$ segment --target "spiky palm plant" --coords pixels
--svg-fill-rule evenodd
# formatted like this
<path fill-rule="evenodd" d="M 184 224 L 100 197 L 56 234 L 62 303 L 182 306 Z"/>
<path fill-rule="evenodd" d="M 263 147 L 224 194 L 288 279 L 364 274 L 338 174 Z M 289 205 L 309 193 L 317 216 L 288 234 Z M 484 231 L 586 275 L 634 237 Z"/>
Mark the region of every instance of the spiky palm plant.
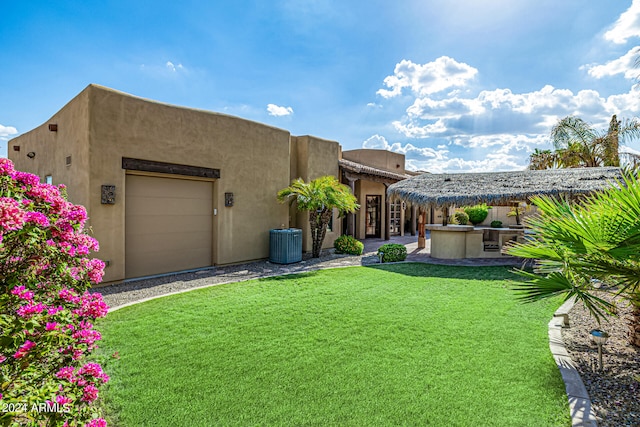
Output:
<path fill-rule="evenodd" d="M 532 231 L 531 239 L 514 245 L 507 250 L 510 255 L 536 260 L 533 273 L 521 270 L 519 274 L 530 280 L 517 285 L 516 289 L 521 292 L 523 300 L 529 302 L 561 294 L 567 298 L 574 297 L 583 304 L 599 322 L 606 314 L 615 314 L 615 306 L 600 296 L 602 292 L 621 296 L 634 307 L 629 339 L 632 344 L 640 347 L 640 184 L 637 173 L 626 171 L 623 180 L 614 184 L 606 190 L 592 195 L 576 203 L 550 197 L 536 197 L 531 200 L 537 206 L 539 214 L 525 221 Z"/>
<path fill-rule="evenodd" d="M 337 209 L 340 217 L 347 213 L 355 212 L 359 207 L 357 200 L 347 185 L 341 184 L 334 176 L 324 176 L 306 183 L 301 179 L 294 180 L 290 186 L 277 192 L 277 197 L 280 202 L 296 203 L 298 211 L 309 211 L 309 218 L 312 241 L 312 255 L 315 259 L 319 257 L 329 221 L 330 221 L 333 209 Z"/>

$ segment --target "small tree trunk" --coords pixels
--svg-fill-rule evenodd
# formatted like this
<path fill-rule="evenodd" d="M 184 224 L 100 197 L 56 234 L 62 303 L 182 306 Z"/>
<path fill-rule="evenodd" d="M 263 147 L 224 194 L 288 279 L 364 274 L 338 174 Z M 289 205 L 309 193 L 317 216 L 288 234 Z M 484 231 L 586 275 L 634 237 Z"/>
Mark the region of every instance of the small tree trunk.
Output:
<path fill-rule="evenodd" d="M 321 253 L 322 246 L 326 233 L 326 229 L 332 213 L 331 209 L 323 208 L 320 212 L 316 211 L 309 211 L 309 218 L 311 231 L 312 245 L 312 258 L 319 258 Z"/>
<path fill-rule="evenodd" d="M 640 301 L 632 301 L 633 310 L 631 316 L 629 327 L 629 342 L 635 346 L 640 347 Z"/>

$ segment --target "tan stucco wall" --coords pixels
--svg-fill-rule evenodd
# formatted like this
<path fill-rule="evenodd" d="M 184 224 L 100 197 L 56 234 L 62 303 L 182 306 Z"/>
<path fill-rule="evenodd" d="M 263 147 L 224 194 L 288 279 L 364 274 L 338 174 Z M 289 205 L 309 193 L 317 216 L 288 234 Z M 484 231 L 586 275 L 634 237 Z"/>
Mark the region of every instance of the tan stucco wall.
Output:
<path fill-rule="evenodd" d="M 451 225 L 447 227 L 428 226 L 427 228 L 431 228 L 430 232 L 431 238 L 431 257 L 441 259 L 460 259 L 465 258 L 466 252 L 466 230 L 474 228 L 472 227 Z"/>
<path fill-rule="evenodd" d="M 340 146 L 338 142 L 323 139 L 311 136 L 291 136 L 291 153 L 296 153 L 292 155 L 291 180 L 302 178 L 306 183 L 322 176 L 331 175 L 338 178 L 339 174 L 338 160 L 340 151 Z M 303 229 L 303 251 L 308 252 L 312 251 L 312 244 L 308 216 L 308 212 L 297 212 L 293 206 L 290 211 L 291 226 Z M 323 248 L 331 248 L 336 238 L 342 233 L 342 221 L 338 217 L 338 212 L 334 210 L 333 217 L 333 230 L 327 230 L 323 244 Z"/>
<path fill-rule="evenodd" d="M 42 183 L 46 175 L 51 175 L 53 184 L 66 184 L 69 201 L 88 207 L 89 197 L 89 148 L 88 137 L 89 131 L 88 92 L 84 91 L 77 96 L 46 122 L 42 125 L 8 142 L 8 158 L 13 161 L 17 170 L 33 173 L 40 176 Z M 49 131 L 48 124 L 58 124 L 57 132 Z M 32 160 L 26 156 L 30 151 L 36 154 Z M 67 167 L 65 159 L 71 155 L 71 164 Z M 14 146 L 19 146 L 21 151 L 14 151 Z M 90 218 L 88 225 L 92 224 Z"/>
<path fill-rule="evenodd" d="M 111 257 L 112 281 L 123 276 L 124 250 L 124 213 L 125 171 L 121 166 L 122 157 L 126 157 L 220 169 L 221 176 L 214 184 L 214 208 L 218 213 L 213 218 L 213 264 L 226 264 L 268 257 L 270 230 L 288 222 L 288 208 L 276 201 L 276 192 L 289 184 L 289 133 L 284 130 L 226 115 L 167 105 L 146 100 L 99 87 L 92 86 L 87 89 L 90 93 L 91 185 L 90 207 L 93 219 L 101 224 L 99 239 L 102 245 L 102 257 Z M 118 195 L 116 205 L 101 205 L 100 200 L 100 188 L 102 184 L 116 185 Z M 234 207 L 224 207 L 224 192 L 234 192 Z"/>
<path fill-rule="evenodd" d="M 290 135 L 288 131 L 227 115 L 167 105 L 139 98 L 103 87 L 90 85 L 44 125 L 9 142 L 10 157 L 16 161 L 16 168 L 44 176 L 51 173 L 54 182 L 68 185 L 70 201 L 86 206 L 94 231 L 101 247 L 99 257 L 111 263 L 105 272 L 105 281 L 124 279 L 125 172 L 122 168 L 122 157 L 127 157 L 194 166 L 220 169 L 220 178 L 214 182 L 214 207 L 218 215 L 213 217 L 213 264 L 226 264 L 264 258 L 269 256 L 269 230 L 288 223 L 288 207 L 277 202 L 275 193 L 290 184 Z M 116 185 L 116 204 L 101 205 L 101 188 L 103 184 Z M 224 192 L 234 192 L 234 207 L 224 207 Z M 58 123 L 58 133 L 48 132 L 47 123 Z M 65 167 L 65 158 L 72 154 L 72 166 Z M 26 157 L 28 151 L 36 151 L 36 158 L 31 160 Z M 21 145 L 21 152 L 12 152 L 12 145 Z M 333 159 L 337 166 L 337 153 Z"/>
<path fill-rule="evenodd" d="M 342 151 L 342 158 L 376 168 L 399 174 L 405 174 L 405 155 L 385 150 L 373 149 L 357 149 L 355 150 L 350 150 Z"/>

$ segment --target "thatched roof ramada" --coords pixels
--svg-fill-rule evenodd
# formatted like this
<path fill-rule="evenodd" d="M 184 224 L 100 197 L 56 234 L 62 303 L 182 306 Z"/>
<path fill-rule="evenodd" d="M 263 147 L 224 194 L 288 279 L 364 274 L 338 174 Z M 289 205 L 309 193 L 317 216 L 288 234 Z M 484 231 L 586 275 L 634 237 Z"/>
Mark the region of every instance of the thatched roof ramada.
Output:
<path fill-rule="evenodd" d="M 620 168 L 610 167 L 600 168 L 578 168 L 482 173 L 436 174 L 423 174 L 406 179 L 389 186 L 387 193 L 392 200 L 401 200 L 424 207 L 468 206 L 483 203 L 490 205 L 505 205 L 515 201 L 524 201 L 535 195 L 544 195 L 573 197 L 603 189 L 622 177 Z"/>

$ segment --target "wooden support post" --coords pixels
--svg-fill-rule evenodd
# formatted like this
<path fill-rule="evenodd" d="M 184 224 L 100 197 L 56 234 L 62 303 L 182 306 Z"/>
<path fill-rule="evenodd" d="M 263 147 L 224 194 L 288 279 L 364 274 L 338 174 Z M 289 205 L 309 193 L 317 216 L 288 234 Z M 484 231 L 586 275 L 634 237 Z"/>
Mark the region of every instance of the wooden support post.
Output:
<path fill-rule="evenodd" d="M 347 216 L 347 227 L 346 234 L 351 236 L 356 237 L 355 222 L 355 213 L 348 213 Z M 353 179 L 347 178 L 351 192 L 354 196 L 355 194 L 355 180 Z"/>
<path fill-rule="evenodd" d="M 411 209 L 411 235 L 414 236 L 416 235 L 418 218 L 417 217 L 417 206 L 414 204 L 412 204 Z"/>
<path fill-rule="evenodd" d="M 425 230 L 426 216 L 426 212 L 420 207 L 418 217 L 418 248 L 421 249 L 426 247 L 426 234 Z"/>

